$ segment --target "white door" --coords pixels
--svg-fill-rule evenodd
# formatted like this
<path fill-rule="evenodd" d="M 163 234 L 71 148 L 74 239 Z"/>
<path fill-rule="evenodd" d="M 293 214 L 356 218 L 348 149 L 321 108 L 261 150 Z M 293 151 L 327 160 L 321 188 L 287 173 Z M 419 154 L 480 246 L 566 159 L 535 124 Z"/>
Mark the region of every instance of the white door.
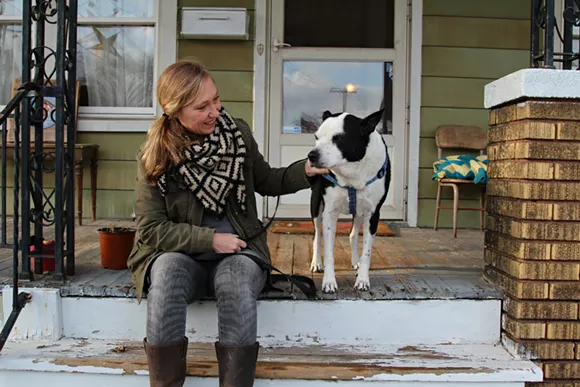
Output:
<path fill-rule="evenodd" d="M 406 113 L 406 41 L 407 5 L 405 0 L 273 0 L 271 4 L 270 34 L 271 44 L 269 139 L 269 161 L 272 166 L 285 166 L 306 156 L 314 144 L 314 133 L 321 121 L 322 114 L 326 109 L 333 113 L 346 111 L 362 118 L 384 106 L 386 115 L 376 128 L 384 135 L 391 161 L 392 179 L 389 194 L 381 210 L 381 219 L 404 219 L 404 200 Z M 276 218 L 310 218 L 309 206 L 310 190 L 304 190 L 296 194 L 282 196 Z M 277 198 L 268 198 L 267 216 L 273 215 Z"/>

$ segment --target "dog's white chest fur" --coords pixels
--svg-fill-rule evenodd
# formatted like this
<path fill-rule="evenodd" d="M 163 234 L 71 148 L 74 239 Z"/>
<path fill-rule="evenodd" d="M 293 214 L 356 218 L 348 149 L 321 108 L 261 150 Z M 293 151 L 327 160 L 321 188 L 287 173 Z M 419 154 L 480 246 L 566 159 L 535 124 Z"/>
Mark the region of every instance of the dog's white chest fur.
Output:
<path fill-rule="evenodd" d="M 384 178 L 377 180 L 364 188 L 356 191 L 356 201 L 355 199 L 356 216 L 369 216 L 373 214 L 381 198 L 384 194 L 385 189 L 384 184 Z M 333 187 L 328 187 L 324 195 L 325 208 L 328 208 L 328 211 L 344 214 L 349 214 L 351 204 L 349 199 L 348 190 L 342 187 L 335 186 Z"/>

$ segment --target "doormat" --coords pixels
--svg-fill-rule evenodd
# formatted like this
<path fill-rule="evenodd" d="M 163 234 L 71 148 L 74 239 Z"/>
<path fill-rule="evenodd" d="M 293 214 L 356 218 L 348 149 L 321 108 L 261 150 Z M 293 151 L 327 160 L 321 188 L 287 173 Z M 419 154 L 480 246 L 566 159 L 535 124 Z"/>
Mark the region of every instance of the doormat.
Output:
<path fill-rule="evenodd" d="M 312 221 L 274 221 L 270 228 L 270 232 L 282 234 L 303 234 L 314 235 L 314 225 Z M 341 236 L 349 236 L 352 225 L 352 221 L 338 221 L 337 226 L 336 235 Z M 383 222 L 379 222 L 376 236 L 396 236 L 396 234 Z M 363 234 L 363 228 L 361 228 L 359 235 Z"/>

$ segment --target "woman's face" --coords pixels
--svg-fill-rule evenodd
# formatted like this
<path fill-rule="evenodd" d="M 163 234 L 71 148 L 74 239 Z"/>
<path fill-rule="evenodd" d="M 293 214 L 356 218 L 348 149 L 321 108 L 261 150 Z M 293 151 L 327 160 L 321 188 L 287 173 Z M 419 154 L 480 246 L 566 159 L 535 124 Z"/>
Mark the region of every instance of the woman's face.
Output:
<path fill-rule="evenodd" d="M 219 111 L 221 108 L 221 103 L 219 97 L 217 88 L 210 77 L 206 77 L 202 82 L 197 98 L 191 103 L 182 108 L 175 116 L 179 119 L 182 125 L 191 133 L 201 135 L 207 135 L 212 133 L 215 128 L 216 119 L 219 115 Z"/>

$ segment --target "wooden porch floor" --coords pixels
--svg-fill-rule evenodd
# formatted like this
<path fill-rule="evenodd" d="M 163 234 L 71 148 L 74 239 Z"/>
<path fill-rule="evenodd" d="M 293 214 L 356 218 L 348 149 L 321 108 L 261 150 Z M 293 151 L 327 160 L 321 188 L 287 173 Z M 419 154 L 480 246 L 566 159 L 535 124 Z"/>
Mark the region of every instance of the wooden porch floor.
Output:
<path fill-rule="evenodd" d="M 371 267 L 371 290 L 367 292 L 354 291 L 355 272 L 350 268 L 350 249 L 348 237 L 338 237 L 335 246 L 336 269 L 339 291 L 333 295 L 320 293 L 322 273 L 310 273 L 309 269 L 311 260 L 313 235 L 290 235 L 269 233 L 268 238 L 274 265 L 284 272 L 311 276 L 316 281 L 320 299 L 414 299 L 437 298 L 465 298 L 476 299 L 501 297 L 501 291 L 484 281 L 481 275 L 483 267 L 483 232 L 475 230 L 459 230 L 457 239 L 452 238 L 451 230 L 439 230 L 412 228 L 394 228 L 397 237 L 375 237 Z M 22 282 L 20 286 L 60 288 L 62 296 L 131 297 L 135 297 L 135 289 L 132 283 L 129 270 L 118 271 L 103 269 L 100 264 L 100 250 L 97 229 L 109 224 L 109 220 L 99 220 L 76 227 L 76 274 L 64 282 L 56 281 L 48 274 L 29 282 Z M 0 249 L 0 286 L 10 284 L 12 280 L 12 249 Z M 278 283 L 286 292 L 271 292 L 263 294 L 261 298 L 304 298 L 300 291 Z M 122 226 L 134 226 L 132 221 L 117 222 Z M 8 237 L 12 235 L 9 228 Z"/>

